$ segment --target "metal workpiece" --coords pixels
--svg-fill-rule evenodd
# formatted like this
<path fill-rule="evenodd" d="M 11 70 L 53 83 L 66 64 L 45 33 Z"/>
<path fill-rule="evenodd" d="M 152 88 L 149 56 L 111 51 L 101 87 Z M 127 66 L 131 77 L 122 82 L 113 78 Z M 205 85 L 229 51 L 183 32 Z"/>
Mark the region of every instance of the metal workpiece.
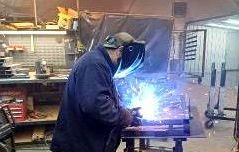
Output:
<path fill-rule="evenodd" d="M 189 109 L 189 99 L 185 95 L 177 93 L 175 88 L 175 84 L 170 80 L 164 79 L 154 79 L 150 76 L 145 76 L 143 77 L 135 77 L 119 80 L 116 83 L 119 94 L 122 101 L 121 104 L 125 107 L 130 109 L 140 107 L 139 112 L 142 116 L 142 125 L 182 125 L 189 122 L 189 116 L 190 118 Z"/>
<path fill-rule="evenodd" d="M 200 138 L 205 137 L 203 128 L 201 122 L 202 122 L 196 109 L 196 108 L 191 109 L 190 103 L 190 99 L 186 95 L 181 93 L 176 87 L 176 83 L 164 77 L 160 77 L 159 75 L 151 74 L 145 75 L 137 75 L 118 80 L 116 80 L 116 84 L 119 94 L 121 101 L 121 105 L 126 107 L 130 109 L 140 107 L 138 110 L 138 114 L 142 117 L 138 117 L 141 121 L 140 125 L 132 126 L 127 128 L 123 130 L 122 134 L 122 138 L 126 145 L 125 152 L 132 152 L 136 149 L 143 150 L 147 150 L 151 148 L 149 140 L 153 139 L 172 138 L 175 142 L 175 147 L 171 148 L 175 152 L 183 152 L 182 142 L 187 140 L 187 138 Z M 134 139 L 140 139 L 140 146 L 135 146 Z"/>
<path fill-rule="evenodd" d="M 144 150 L 157 149 L 161 151 L 162 147 L 155 147 L 150 146 L 150 144 L 149 140 L 152 139 L 173 139 L 175 143 L 174 147 L 169 151 L 178 152 L 183 152 L 183 148 L 182 143 L 188 139 L 195 138 L 206 138 L 205 131 L 202 124 L 202 120 L 200 116 L 196 107 L 192 107 L 192 111 L 193 119 L 190 119 L 190 124 L 188 125 L 189 129 L 189 132 L 184 132 L 182 128 L 181 130 L 180 127 L 176 128 L 170 128 L 166 125 L 147 126 L 129 127 L 124 129 L 122 133 L 122 141 L 127 143 L 126 144 L 126 149 L 125 147 L 124 152 L 133 152 L 137 149 L 140 150 Z M 137 147 L 134 141 L 135 139 L 139 139 L 140 141 L 140 145 L 138 146 Z"/>
<path fill-rule="evenodd" d="M 166 103 L 162 104 L 159 104 L 155 107 L 159 110 L 157 111 L 151 111 L 154 113 L 154 117 L 150 111 L 149 110 L 145 117 L 144 117 L 145 112 L 143 115 L 142 113 L 141 125 L 139 126 L 135 126 L 129 127 L 126 132 L 125 130 L 125 135 L 129 137 L 138 136 L 144 136 L 155 137 L 155 138 L 159 137 L 178 136 L 189 136 L 190 134 L 190 116 L 189 101 L 185 100 L 186 99 L 182 96 L 178 96 L 180 97 L 172 97 L 175 99 L 170 99 L 166 101 L 163 101 Z"/>

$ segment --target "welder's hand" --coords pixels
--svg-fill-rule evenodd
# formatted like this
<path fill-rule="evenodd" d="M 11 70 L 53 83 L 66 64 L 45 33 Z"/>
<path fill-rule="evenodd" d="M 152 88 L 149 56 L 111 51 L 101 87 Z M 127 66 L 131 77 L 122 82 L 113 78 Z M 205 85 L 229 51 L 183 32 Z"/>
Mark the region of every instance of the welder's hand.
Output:
<path fill-rule="evenodd" d="M 135 127 L 143 125 L 142 124 L 141 118 L 137 117 L 133 117 L 133 122 L 132 120 L 131 126 L 135 126 Z"/>
<path fill-rule="evenodd" d="M 136 117 L 142 118 L 142 116 L 139 111 L 141 108 L 142 107 L 138 107 L 130 109 L 131 114 Z"/>
<path fill-rule="evenodd" d="M 120 115 L 121 119 L 120 117 L 121 121 L 120 119 L 120 125 L 124 127 L 127 127 L 131 125 L 133 120 L 133 116 L 130 110 L 128 109 L 126 109 L 122 108 L 121 111 L 121 117 Z"/>
<path fill-rule="evenodd" d="M 141 108 L 142 107 L 139 107 L 131 109 L 130 110 L 133 117 L 133 119 L 131 125 L 132 126 L 140 126 L 142 124 L 141 121 L 142 116 L 139 111 Z"/>

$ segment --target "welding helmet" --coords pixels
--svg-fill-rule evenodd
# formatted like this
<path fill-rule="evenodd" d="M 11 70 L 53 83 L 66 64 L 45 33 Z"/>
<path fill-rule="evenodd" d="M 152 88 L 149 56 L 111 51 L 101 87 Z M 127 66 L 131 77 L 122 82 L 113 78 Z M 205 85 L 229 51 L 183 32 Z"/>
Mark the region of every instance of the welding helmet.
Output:
<path fill-rule="evenodd" d="M 122 55 L 122 56 L 120 59 L 119 64 L 117 68 L 117 70 L 114 76 L 116 78 L 120 78 L 124 77 L 133 72 L 137 69 L 141 67 L 144 60 L 145 52 L 145 43 L 142 41 L 137 41 L 129 34 L 125 32 L 120 32 L 122 33 L 118 33 L 112 36 L 108 36 L 104 42 L 103 46 L 106 48 L 112 49 L 116 49 L 122 46 L 123 46 Z"/>

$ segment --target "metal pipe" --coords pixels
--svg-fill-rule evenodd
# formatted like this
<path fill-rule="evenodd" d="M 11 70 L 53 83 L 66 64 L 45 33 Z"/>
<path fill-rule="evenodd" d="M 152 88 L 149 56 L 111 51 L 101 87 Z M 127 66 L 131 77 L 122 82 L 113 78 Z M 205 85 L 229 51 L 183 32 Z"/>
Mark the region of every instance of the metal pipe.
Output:
<path fill-rule="evenodd" d="M 215 62 L 212 63 L 211 72 L 211 86 L 214 87 L 216 86 L 216 71 Z"/>
<path fill-rule="evenodd" d="M 221 70 L 221 74 L 220 87 L 225 87 L 226 77 L 226 67 L 225 63 L 222 63 Z"/>
<path fill-rule="evenodd" d="M 34 13 L 35 25 L 37 28 L 37 15 L 36 4 L 36 0 L 33 0 Z"/>
<path fill-rule="evenodd" d="M 96 14 L 111 15 L 117 15 L 128 16 L 132 16 L 147 17 L 154 17 L 164 19 L 168 19 L 173 20 L 173 16 L 169 16 L 171 17 L 167 16 L 153 15 L 138 14 L 135 14 L 131 13 L 133 14 L 129 13 L 116 13 L 102 12 L 88 12 L 87 13 L 91 14 Z M 79 12 L 85 13 L 87 12 L 84 11 L 81 11 Z"/>
<path fill-rule="evenodd" d="M 79 20 L 80 14 L 80 0 L 76 0 L 77 8 L 77 16 Z"/>
<path fill-rule="evenodd" d="M 175 14 L 174 16 L 175 12 L 174 6 L 175 4 L 175 0 L 171 0 L 171 6 L 172 8 L 171 13 L 173 25 L 173 30 L 175 30 Z"/>
<path fill-rule="evenodd" d="M 204 77 L 205 69 L 205 64 L 206 60 L 205 62 L 206 58 L 206 51 L 207 47 L 206 49 L 207 43 L 206 45 L 207 41 L 207 30 L 202 31 L 204 32 L 204 36 L 203 43 L 204 41 L 203 46 L 203 52 L 202 65 L 202 72 L 201 77 Z"/>

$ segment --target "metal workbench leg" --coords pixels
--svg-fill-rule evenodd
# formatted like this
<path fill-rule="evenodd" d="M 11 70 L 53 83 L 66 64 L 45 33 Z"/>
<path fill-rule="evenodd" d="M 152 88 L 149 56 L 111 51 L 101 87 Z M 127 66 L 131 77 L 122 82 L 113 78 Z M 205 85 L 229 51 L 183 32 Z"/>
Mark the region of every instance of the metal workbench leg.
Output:
<path fill-rule="evenodd" d="M 225 63 L 222 63 L 221 70 L 221 77 L 220 84 L 219 93 L 218 108 L 218 112 L 219 116 L 224 116 L 224 109 L 226 89 L 225 87 L 226 77 L 226 67 Z"/>
<path fill-rule="evenodd" d="M 135 144 L 134 139 L 125 139 L 126 145 L 126 149 L 125 147 L 124 152 L 134 152 L 135 146 Z"/>
<path fill-rule="evenodd" d="M 145 145 L 145 139 L 140 139 L 139 142 L 139 151 L 145 150 L 146 146 Z"/>
<path fill-rule="evenodd" d="M 173 148 L 173 152 L 183 152 L 182 140 L 178 139 L 180 140 L 175 140 L 175 147 Z"/>
<path fill-rule="evenodd" d="M 139 142 L 139 151 L 146 150 L 149 148 L 150 144 L 150 143 L 149 139 L 140 139 Z"/>

